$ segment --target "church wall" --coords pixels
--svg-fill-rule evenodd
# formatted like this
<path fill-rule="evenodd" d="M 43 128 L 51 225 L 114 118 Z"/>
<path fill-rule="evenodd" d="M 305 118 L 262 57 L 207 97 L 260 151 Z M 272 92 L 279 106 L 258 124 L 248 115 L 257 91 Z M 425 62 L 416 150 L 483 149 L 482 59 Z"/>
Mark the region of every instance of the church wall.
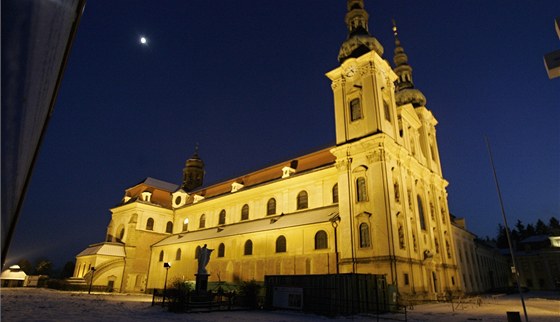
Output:
<path fill-rule="evenodd" d="M 164 262 L 170 262 L 172 266 L 169 270 L 168 283 L 176 279 L 193 281 L 198 268 L 195 253 L 196 247 L 204 243 L 209 249 L 213 249 L 210 262 L 206 268 L 210 275 L 209 281 L 219 281 L 236 282 L 254 279 L 258 281 L 263 281 L 266 274 L 327 274 L 336 272 L 334 248 L 334 231 L 330 222 L 267 231 L 263 232 L 248 233 L 234 236 L 212 238 L 201 241 L 191 241 L 183 243 L 163 246 L 153 246 L 150 265 L 148 288 L 159 288 L 163 287 L 165 276 Z M 315 234 L 321 230 L 326 231 L 328 238 L 328 248 L 315 250 Z M 279 236 L 284 236 L 286 240 L 286 252 L 276 253 L 276 241 Z M 246 240 L 251 240 L 253 245 L 251 255 L 244 255 L 244 248 Z M 219 246 L 223 243 L 225 247 L 224 257 L 219 257 Z M 176 259 L 177 249 L 181 249 L 181 259 Z M 159 260 L 160 251 L 164 252 L 163 261 Z"/>

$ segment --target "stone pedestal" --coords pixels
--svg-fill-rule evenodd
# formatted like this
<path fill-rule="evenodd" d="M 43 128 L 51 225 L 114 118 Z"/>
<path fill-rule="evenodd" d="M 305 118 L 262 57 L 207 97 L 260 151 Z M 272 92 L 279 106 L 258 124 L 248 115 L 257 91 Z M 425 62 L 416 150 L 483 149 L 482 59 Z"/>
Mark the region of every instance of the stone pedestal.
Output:
<path fill-rule="evenodd" d="M 208 279 L 210 274 L 195 274 L 196 278 L 196 280 L 195 291 L 200 294 L 201 293 L 206 293 L 207 291 L 208 283 Z"/>

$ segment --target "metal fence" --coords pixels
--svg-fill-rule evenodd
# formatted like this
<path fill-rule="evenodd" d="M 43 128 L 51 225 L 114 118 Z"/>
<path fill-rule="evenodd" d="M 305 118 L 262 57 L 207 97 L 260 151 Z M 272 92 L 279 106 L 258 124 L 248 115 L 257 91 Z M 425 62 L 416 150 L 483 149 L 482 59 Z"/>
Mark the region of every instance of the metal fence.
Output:
<path fill-rule="evenodd" d="M 362 274 L 332 274 L 328 275 L 283 275 L 265 276 L 266 299 L 265 308 L 280 308 L 295 309 L 327 316 L 369 314 L 373 314 L 378 317 L 382 314 L 392 312 L 391 316 L 402 316 L 402 320 L 406 320 L 406 308 L 393 302 L 384 275 Z"/>

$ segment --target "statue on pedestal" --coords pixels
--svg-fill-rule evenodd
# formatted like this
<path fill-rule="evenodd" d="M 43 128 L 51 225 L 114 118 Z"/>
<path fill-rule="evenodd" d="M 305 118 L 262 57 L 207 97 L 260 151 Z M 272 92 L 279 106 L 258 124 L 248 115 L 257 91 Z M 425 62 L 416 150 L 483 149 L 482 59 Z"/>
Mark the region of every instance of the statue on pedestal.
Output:
<path fill-rule="evenodd" d="M 208 279 L 209 275 L 206 269 L 206 265 L 209 263 L 211 253 L 214 249 L 208 249 L 206 244 L 200 249 L 197 257 L 198 263 L 198 271 L 196 275 L 195 273 L 196 278 L 196 282 L 195 289 L 198 294 L 206 294 L 207 292 Z"/>
<path fill-rule="evenodd" d="M 206 269 L 206 267 L 210 259 L 211 251 L 212 253 L 213 249 L 208 249 L 206 244 L 204 244 L 204 246 L 200 249 L 197 260 L 198 260 L 198 270 L 197 274 L 202 275 L 208 275 L 208 273 Z"/>

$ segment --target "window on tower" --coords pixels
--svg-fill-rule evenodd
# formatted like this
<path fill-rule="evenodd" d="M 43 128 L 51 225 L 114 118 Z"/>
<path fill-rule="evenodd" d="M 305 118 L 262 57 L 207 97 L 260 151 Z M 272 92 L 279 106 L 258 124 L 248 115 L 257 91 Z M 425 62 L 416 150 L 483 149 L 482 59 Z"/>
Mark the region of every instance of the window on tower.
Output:
<path fill-rule="evenodd" d="M 350 112 L 350 117 L 351 121 L 355 121 L 358 120 L 362 118 L 362 114 L 361 103 L 359 98 L 354 98 L 356 99 L 352 99 L 349 104 Z"/>
<path fill-rule="evenodd" d="M 388 101 L 385 97 L 383 100 L 383 105 L 384 109 L 385 119 L 390 122 L 391 122 L 391 119 L 390 106 Z"/>
<path fill-rule="evenodd" d="M 357 202 L 367 201 L 367 196 L 366 181 L 364 177 L 359 177 L 356 181 L 356 192 Z"/>
<path fill-rule="evenodd" d="M 420 226 L 422 230 L 426 230 L 426 226 L 424 214 L 424 211 L 421 197 L 418 194 L 417 198 L 418 210 L 419 220 Z"/>
<path fill-rule="evenodd" d="M 218 224 L 220 225 L 224 225 L 226 221 L 226 212 L 225 210 L 221 210 L 220 214 L 219 215 L 219 220 Z"/>
<path fill-rule="evenodd" d="M 371 246 L 370 235 L 369 227 L 367 223 L 363 223 L 359 225 L 360 237 L 359 241 L 360 243 L 360 248 L 366 248 Z"/>

